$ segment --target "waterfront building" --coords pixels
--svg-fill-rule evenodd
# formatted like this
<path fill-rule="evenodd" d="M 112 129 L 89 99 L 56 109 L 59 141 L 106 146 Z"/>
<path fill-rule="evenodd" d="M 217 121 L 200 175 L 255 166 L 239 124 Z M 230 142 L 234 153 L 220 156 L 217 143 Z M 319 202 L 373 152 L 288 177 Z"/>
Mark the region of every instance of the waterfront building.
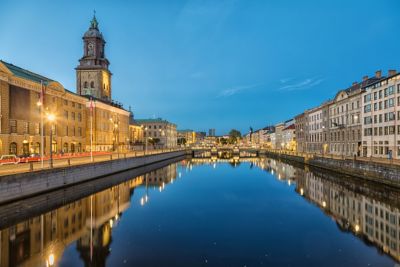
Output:
<path fill-rule="evenodd" d="M 302 153 L 307 152 L 306 149 L 306 136 L 308 135 L 307 126 L 307 117 L 305 112 L 295 116 L 295 128 L 297 144 L 297 151 Z"/>
<path fill-rule="evenodd" d="M 336 95 L 329 107 L 329 115 L 330 153 L 334 155 L 347 156 L 361 155 L 361 147 L 362 137 L 361 133 L 362 129 L 362 115 L 361 113 L 362 109 L 361 100 L 364 89 L 362 88 L 364 87 L 380 78 L 380 72 L 377 72 L 377 77 L 368 78 L 368 76 L 364 76 L 362 82 L 354 82 L 351 87 L 344 90 L 339 91 Z"/>
<path fill-rule="evenodd" d="M 275 125 L 275 134 L 274 143 L 271 145 L 275 148 L 273 149 L 283 149 L 284 144 L 283 143 L 283 129 L 285 128 L 285 124 L 286 123 L 282 122 Z"/>
<path fill-rule="evenodd" d="M 51 149 L 53 153 L 77 153 L 91 150 L 91 136 L 93 132 L 93 151 L 123 151 L 129 148 L 129 112 L 123 109 L 122 105 L 114 102 L 111 97 L 111 74 L 108 70 L 108 61 L 104 56 L 104 46 L 105 42 L 99 31 L 97 22 L 95 18 L 91 22 L 90 30 L 84 34 L 84 54 L 77 69 L 77 94 L 68 90 L 59 82 L 3 61 L 0 61 L 0 96 L 1 100 L 0 147 L 0 155 L 8 154 L 25 155 L 41 152 L 41 122 L 43 116 L 44 154 L 49 154 Z M 50 114 L 53 121 L 47 120 Z M 53 137 L 50 141 L 50 132 Z"/>
<path fill-rule="evenodd" d="M 271 134 L 275 132 L 275 126 L 267 126 L 259 130 L 259 135 L 260 145 L 265 148 L 272 148 L 271 139 Z"/>
<path fill-rule="evenodd" d="M 310 153 L 321 154 L 325 154 L 327 151 L 327 147 L 322 145 L 324 144 L 323 133 L 324 128 L 323 121 L 323 104 L 317 107 L 309 110 L 305 113 L 307 117 L 306 124 L 307 129 L 306 142 L 306 151 L 304 152 Z"/>
<path fill-rule="evenodd" d="M 204 142 L 204 140 L 206 137 L 206 132 L 200 131 L 201 132 L 196 132 L 196 143 L 200 143 Z"/>
<path fill-rule="evenodd" d="M 134 112 L 130 111 L 129 126 L 129 138 L 130 150 L 135 149 L 142 149 L 144 144 L 144 131 L 143 127 L 139 124 L 138 124 L 134 118 L 133 113 Z"/>
<path fill-rule="evenodd" d="M 186 130 L 178 130 L 177 132 L 177 136 L 178 140 L 182 140 L 184 139 L 186 141 L 180 141 L 183 142 L 187 145 L 190 145 L 195 143 L 196 141 L 196 132 L 192 130 L 188 129 L 184 129 Z"/>
<path fill-rule="evenodd" d="M 362 155 L 366 157 L 370 157 L 393 158 L 400 159 L 400 75 L 393 70 L 390 70 L 387 77 L 383 77 L 377 72 L 379 79 L 372 83 L 366 86 L 362 96 Z"/>
<path fill-rule="evenodd" d="M 165 148 L 172 148 L 177 146 L 177 125 L 161 118 L 155 119 L 137 119 L 136 122 L 143 127 L 143 134 L 145 141 L 147 137 L 148 144 L 154 142 L 154 146 Z"/>
<path fill-rule="evenodd" d="M 296 133 L 294 120 L 292 123 L 288 125 L 286 123 L 285 127 L 282 132 L 282 137 L 283 149 L 290 151 L 297 151 Z"/>
<path fill-rule="evenodd" d="M 53 153 L 74 153 L 84 151 L 87 140 L 86 133 L 87 122 L 86 98 L 81 97 L 64 88 L 59 82 L 0 60 L 0 96 L 1 100 L 0 147 L 0 155 L 9 154 L 22 155 L 26 155 L 34 153 L 40 153 L 41 147 L 41 107 L 43 110 L 43 117 L 44 153 L 49 155 L 51 146 Z M 55 117 L 53 123 L 47 119 L 49 114 Z M 50 142 L 50 130 L 52 133 L 52 139 Z M 43 91 L 43 101 L 40 100 Z"/>
<path fill-rule="evenodd" d="M 125 151 L 129 149 L 129 122 L 130 112 L 124 109 L 121 104 L 112 100 L 112 92 L 111 73 L 109 70 L 109 62 L 105 55 L 105 41 L 102 34 L 99 30 L 98 23 L 95 15 L 90 24 L 88 31 L 86 31 L 83 37 L 83 57 L 79 60 L 79 64 L 76 68 L 76 74 L 77 94 L 84 96 L 87 100 L 86 106 L 90 117 L 91 114 L 92 122 L 88 116 L 87 132 L 85 136 L 90 136 L 93 129 L 93 151 Z M 86 150 L 90 152 L 90 137 L 86 145 Z"/>

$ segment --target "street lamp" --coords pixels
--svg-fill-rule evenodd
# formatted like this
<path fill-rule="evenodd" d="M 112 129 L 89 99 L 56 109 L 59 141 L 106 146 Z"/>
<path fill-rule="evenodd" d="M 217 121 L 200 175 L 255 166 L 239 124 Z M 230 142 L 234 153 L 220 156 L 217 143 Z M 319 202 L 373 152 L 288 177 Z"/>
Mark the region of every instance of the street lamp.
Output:
<path fill-rule="evenodd" d="M 52 145 L 53 143 L 52 137 L 53 139 L 53 123 L 55 120 L 55 115 L 53 114 L 48 114 L 47 117 L 47 119 L 50 123 L 50 156 L 49 167 L 52 168 L 53 168 L 53 149 Z"/>

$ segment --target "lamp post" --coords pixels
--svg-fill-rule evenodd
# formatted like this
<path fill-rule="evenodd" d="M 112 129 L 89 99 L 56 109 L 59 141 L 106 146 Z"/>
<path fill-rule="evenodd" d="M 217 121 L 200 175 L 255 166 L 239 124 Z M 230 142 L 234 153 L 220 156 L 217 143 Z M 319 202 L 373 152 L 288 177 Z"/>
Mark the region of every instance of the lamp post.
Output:
<path fill-rule="evenodd" d="M 117 150 L 118 156 L 119 159 L 119 131 L 119 120 L 118 116 L 116 116 L 114 121 L 111 117 L 110 120 L 110 122 L 113 123 L 113 132 L 114 136 L 113 141 L 113 149 L 114 151 Z"/>
<path fill-rule="evenodd" d="M 53 149 L 52 145 L 53 143 L 52 137 L 53 139 L 53 122 L 55 121 L 55 117 L 54 114 L 48 114 L 47 117 L 47 119 L 50 123 L 50 154 L 49 167 L 52 168 L 53 168 Z"/>

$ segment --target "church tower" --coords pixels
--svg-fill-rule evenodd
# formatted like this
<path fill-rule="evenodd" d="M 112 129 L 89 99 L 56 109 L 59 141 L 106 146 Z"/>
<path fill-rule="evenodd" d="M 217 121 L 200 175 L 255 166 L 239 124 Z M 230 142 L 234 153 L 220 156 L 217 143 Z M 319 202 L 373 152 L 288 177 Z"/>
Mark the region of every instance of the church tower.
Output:
<path fill-rule="evenodd" d="M 104 48 L 106 43 L 98 27 L 98 23 L 96 17 L 94 15 L 89 28 L 83 36 L 84 50 L 83 57 L 79 60 L 79 64 L 76 69 L 77 81 L 77 93 L 80 95 L 92 96 L 99 99 L 107 101 L 111 101 L 111 73 L 108 68 L 110 63 L 105 56 Z"/>

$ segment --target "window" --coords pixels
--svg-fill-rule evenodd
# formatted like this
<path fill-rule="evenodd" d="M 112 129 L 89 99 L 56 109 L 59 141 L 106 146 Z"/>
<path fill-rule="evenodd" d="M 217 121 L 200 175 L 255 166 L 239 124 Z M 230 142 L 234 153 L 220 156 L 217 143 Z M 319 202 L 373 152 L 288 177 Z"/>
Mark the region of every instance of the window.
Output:
<path fill-rule="evenodd" d="M 366 94 L 364 97 L 364 103 L 370 102 L 371 100 L 371 94 Z"/>
<path fill-rule="evenodd" d="M 94 88 L 94 81 L 91 81 L 90 83 L 90 87 L 93 88 Z"/>
<path fill-rule="evenodd" d="M 369 105 L 365 105 L 364 108 L 364 113 L 370 112 L 371 110 L 371 104 L 367 104 Z"/>
<path fill-rule="evenodd" d="M 83 121 L 82 120 L 82 118 L 81 113 L 78 113 L 77 116 L 79 122 Z"/>
<path fill-rule="evenodd" d="M 388 101 L 388 105 L 389 107 L 393 107 L 394 105 L 394 98 L 390 98 Z"/>
<path fill-rule="evenodd" d="M 15 120 L 10 120 L 10 133 L 17 133 L 17 121 Z"/>
<path fill-rule="evenodd" d="M 75 120 L 75 112 L 71 112 L 71 119 L 74 120 Z"/>
<path fill-rule="evenodd" d="M 64 105 L 68 105 L 68 101 L 66 100 L 64 100 L 63 103 Z"/>
<path fill-rule="evenodd" d="M 9 152 L 9 154 L 14 155 L 18 154 L 17 153 L 17 144 L 15 142 L 11 142 L 13 143 L 10 143 Z"/>
<path fill-rule="evenodd" d="M 64 118 L 67 119 L 68 119 L 68 111 L 66 110 L 64 110 Z"/>
<path fill-rule="evenodd" d="M 84 83 L 84 87 L 83 85 L 84 88 L 88 88 L 88 82 L 86 80 Z"/>

